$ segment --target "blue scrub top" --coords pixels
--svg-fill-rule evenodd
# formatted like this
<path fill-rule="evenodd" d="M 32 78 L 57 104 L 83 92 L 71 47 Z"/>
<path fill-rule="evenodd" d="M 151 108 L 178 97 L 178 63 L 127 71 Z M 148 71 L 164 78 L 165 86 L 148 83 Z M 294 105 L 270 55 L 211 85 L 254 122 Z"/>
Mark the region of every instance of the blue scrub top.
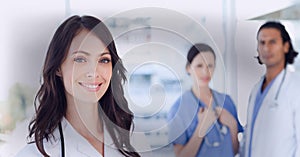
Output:
<path fill-rule="evenodd" d="M 189 141 L 193 134 L 195 130 L 198 123 L 197 113 L 198 113 L 200 107 L 205 107 L 205 104 L 195 96 L 191 90 L 184 93 L 181 97 L 179 97 L 170 110 L 168 115 L 169 133 L 169 141 L 174 144 L 178 144 L 185 145 Z M 201 144 L 196 156 L 198 157 L 202 156 L 206 157 L 234 157 L 231 137 L 229 127 L 226 135 L 219 132 L 218 126 L 223 126 L 218 121 L 208 132 Z M 213 106 L 219 106 L 224 108 L 228 111 L 233 115 L 237 121 L 238 125 L 238 131 L 241 132 L 244 130 L 238 120 L 236 108 L 232 100 L 228 95 L 222 94 L 216 91 L 212 90 L 213 95 L 214 97 Z M 220 145 L 217 147 L 212 146 L 214 141 L 218 141 Z"/>

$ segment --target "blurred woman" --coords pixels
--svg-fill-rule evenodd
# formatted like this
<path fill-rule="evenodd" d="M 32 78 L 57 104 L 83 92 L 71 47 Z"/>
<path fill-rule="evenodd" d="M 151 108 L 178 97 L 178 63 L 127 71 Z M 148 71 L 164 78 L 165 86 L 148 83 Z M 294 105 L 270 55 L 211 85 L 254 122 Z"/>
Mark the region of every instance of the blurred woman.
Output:
<path fill-rule="evenodd" d="M 237 118 L 237 114 L 235 106 L 231 98 L 227 95 L 218 92 L 210 88 L 209 85 L 215 69 L 216 55 L 211 47 L 202 43 L 198 43 L 191 47 L 188 53 L 187 58 L 186 70 L 193 80 L 193 84 L 192 88 L 179 97 L 171 109 L 168 116 L 169 123 L 170 125 L 169 138 L 174 146 L 174 150 L 177 157 L 221 157 L 233 157 L 238 151 L 239 143 L 237 137 L 238 132 L 243 130 Z"/>

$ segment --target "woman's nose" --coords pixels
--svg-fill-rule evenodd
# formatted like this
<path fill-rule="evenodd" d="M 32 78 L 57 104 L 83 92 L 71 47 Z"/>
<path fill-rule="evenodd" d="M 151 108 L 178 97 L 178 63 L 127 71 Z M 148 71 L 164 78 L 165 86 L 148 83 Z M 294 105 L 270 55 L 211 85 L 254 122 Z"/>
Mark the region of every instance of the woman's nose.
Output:
<path fill-rule="evenodd" d="M 91 64 L 88 68 L 87 70 L 86 77 L 91 78 L 98 78 L 100 74 L 99 73 L 98 67 L 99 68 L 97 65 L 98 64 Z"/>
<path fill-rule="evenodd" d="M 210 73 L 209 70 L 208 66 L 206 66 L 203 68 L 203 72 L 206 74 Z"/>
<path fill-rule="evenodd" d="M 97 71 L 96 70 L 94 71 L 90 71 L 86 73 L 86 77 L 91 78 L 99 78 L 99 75 Z"/>

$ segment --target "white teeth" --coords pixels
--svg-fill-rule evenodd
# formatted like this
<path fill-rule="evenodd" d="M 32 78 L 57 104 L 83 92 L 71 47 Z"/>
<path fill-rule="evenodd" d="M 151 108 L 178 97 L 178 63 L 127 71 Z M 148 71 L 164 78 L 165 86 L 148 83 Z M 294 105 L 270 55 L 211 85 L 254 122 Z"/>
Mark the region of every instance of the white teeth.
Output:
<path fill-rule="evenodd" d="M 93 85 L 88 85 L 85 87 L 92 88 L 97 88 L 99 86 Z"/>
<path fill-rule="evenodd" d="M 95 89 L 99 86 L 98 85 L 94 85 L 82 84 L 84 86 L 88 88 Z"/>

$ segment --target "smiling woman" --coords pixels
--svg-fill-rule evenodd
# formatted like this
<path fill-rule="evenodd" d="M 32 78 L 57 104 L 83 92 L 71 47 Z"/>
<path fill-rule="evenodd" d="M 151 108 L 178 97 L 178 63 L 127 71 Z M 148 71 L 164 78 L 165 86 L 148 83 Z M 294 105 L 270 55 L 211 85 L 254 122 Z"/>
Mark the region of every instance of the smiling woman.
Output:
<path fill-rule="evenodd" d="M 63 63 L 57 74 L 63 78 L 67 99 L 76 100 L 76 104 L 79 105 L 80 101 L 87 102 L 95 103 L 103 96 L 107 89 L 109 85 L 112 74 L 112 69 L 111 56 L 109 51 L 100 39 L 95 35 L 90 33 L 86 30 L 82 30 L 73 40 L 70 46 L 67 57 Z"/>
<path fill-rule="evenodd" d="M 17 156 L 50 156 L 83 156 L 87 154 L 91 156 L 140 156 L 131 145 L 130 140 L 130 130 L 132 126 L 133 116 L 124 97 L 122 84 L 125 80 L 125 70 L 117 53 L 114 41 L 108 29 L 99 19 L 89 16 L 73 16 L 65 20 L 57 30 L 51 42 L 47 53 L 43 71 L 43 82 L 35 98 L 36 115 L 29 125 L 29 136 L 32 140 Z"/>

